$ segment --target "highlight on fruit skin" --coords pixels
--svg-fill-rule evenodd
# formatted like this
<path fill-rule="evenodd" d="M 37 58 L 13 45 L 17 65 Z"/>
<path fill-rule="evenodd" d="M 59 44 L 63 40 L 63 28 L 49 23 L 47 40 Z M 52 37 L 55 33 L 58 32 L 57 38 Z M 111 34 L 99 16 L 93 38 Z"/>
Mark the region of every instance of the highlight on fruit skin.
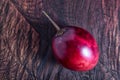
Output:
<path fill-rule="evenodd" d="M 91 34 L 87 31 L 79 27 L 73 26 L 64 26 L 64 28 L 60 29 L 60 28 L 48 15 L 44 10 L 43 13 L 50 21 L 56 29 L 57 31 L 56 35 L 53 37 L 52 44 L 53 53 L 57 61 L 61 64 L 66 68 L 71 69 L 69 70 L 82 71 L 87 71 L 92 69 L 97 65 L 99 58 L 99 51 L 97 43 Z"/>

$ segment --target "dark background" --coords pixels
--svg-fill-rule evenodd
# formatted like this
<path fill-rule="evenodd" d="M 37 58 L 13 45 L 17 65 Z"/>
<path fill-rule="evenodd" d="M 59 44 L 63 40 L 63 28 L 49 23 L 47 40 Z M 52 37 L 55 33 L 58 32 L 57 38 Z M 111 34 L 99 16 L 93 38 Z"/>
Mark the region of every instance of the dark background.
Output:
<path fill-rule="evenodd" d="M 0 0 L 0 80 L 120 80 L 120 0 Z M 40 11 L 45 10 L 53 19 L 59 26 L 63 27 L 67 25 L 73 25 L 81 27 L 85 29 L 91 33 L 94 37 L 98 43 L 100 52 L 100 58 L 98 63 L 96 67 L 92 70 L 85 72 L 77 72 L 69 70 L 64 68 L 59 64 L 56 61 L 53 56 L 53 54 L 51 46 L 52 37 L 55 35 L 56 31 L 52 25 L 48 20 Z"/>

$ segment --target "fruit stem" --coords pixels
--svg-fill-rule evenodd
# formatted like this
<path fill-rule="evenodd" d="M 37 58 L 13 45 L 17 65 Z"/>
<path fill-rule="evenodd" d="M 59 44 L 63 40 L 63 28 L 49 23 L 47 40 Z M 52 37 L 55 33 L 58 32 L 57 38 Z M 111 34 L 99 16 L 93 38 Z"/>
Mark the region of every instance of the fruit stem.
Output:
<path fill-rule="evenodd" d="M 56 29 L 58 31 L 60 31 L 60 27 L 55 23 L 45 11 L 42 11 L 42 13 L 46 16 Z"/>

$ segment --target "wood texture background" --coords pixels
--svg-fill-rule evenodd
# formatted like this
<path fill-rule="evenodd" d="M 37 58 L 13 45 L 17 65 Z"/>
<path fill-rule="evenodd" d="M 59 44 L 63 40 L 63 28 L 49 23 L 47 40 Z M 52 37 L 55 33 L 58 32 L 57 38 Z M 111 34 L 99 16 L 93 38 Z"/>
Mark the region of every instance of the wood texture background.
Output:
<path fill-rule="evenodd" d="M 120 80 L 120 0 L 0 0 L 0 80 Z M 45 10 L 53 19 L 58 24 L 61 26 L 70 25 L 74 25 L 79 26 L 87 30 L 94 36 L 98 43 L 100 51 L 100 57 L 99 62 L 96 67 L 92 70 L 85 72 L 77 72 L 69 70 L 64 68 L 59 64 L 57 63 L 52 54 L 51 44 L 52 38 L 56 32 L 52 25 L 47 19 L 41 12 L 41 10 Z"/>

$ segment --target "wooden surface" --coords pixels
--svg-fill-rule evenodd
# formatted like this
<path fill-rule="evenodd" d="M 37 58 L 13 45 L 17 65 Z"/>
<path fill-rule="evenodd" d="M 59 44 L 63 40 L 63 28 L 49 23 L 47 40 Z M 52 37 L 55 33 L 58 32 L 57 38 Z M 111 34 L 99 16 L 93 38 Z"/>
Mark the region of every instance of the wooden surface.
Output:
<path fill-rule="evenodd" d="M 0 0 L 0 80 L 120 80 L 120 0 Z M 53 56 L 51 46 L 51 42 L 52 38 L 56 32 L 52 25 L 42 13 L 41 15 L 41 10 L 45 10 L 53 19 L 58 24 L 62 26 L 70 25 L 74 25 L 79 26 L 87 30 L 94 36 L 98 43 L 100 51 L 100 57 L 99 62 L 96 67 L 92 70 L 85 72 L 77 72 L 69 70 L 64 68 L 59 64 L 56 61 Z"/>

